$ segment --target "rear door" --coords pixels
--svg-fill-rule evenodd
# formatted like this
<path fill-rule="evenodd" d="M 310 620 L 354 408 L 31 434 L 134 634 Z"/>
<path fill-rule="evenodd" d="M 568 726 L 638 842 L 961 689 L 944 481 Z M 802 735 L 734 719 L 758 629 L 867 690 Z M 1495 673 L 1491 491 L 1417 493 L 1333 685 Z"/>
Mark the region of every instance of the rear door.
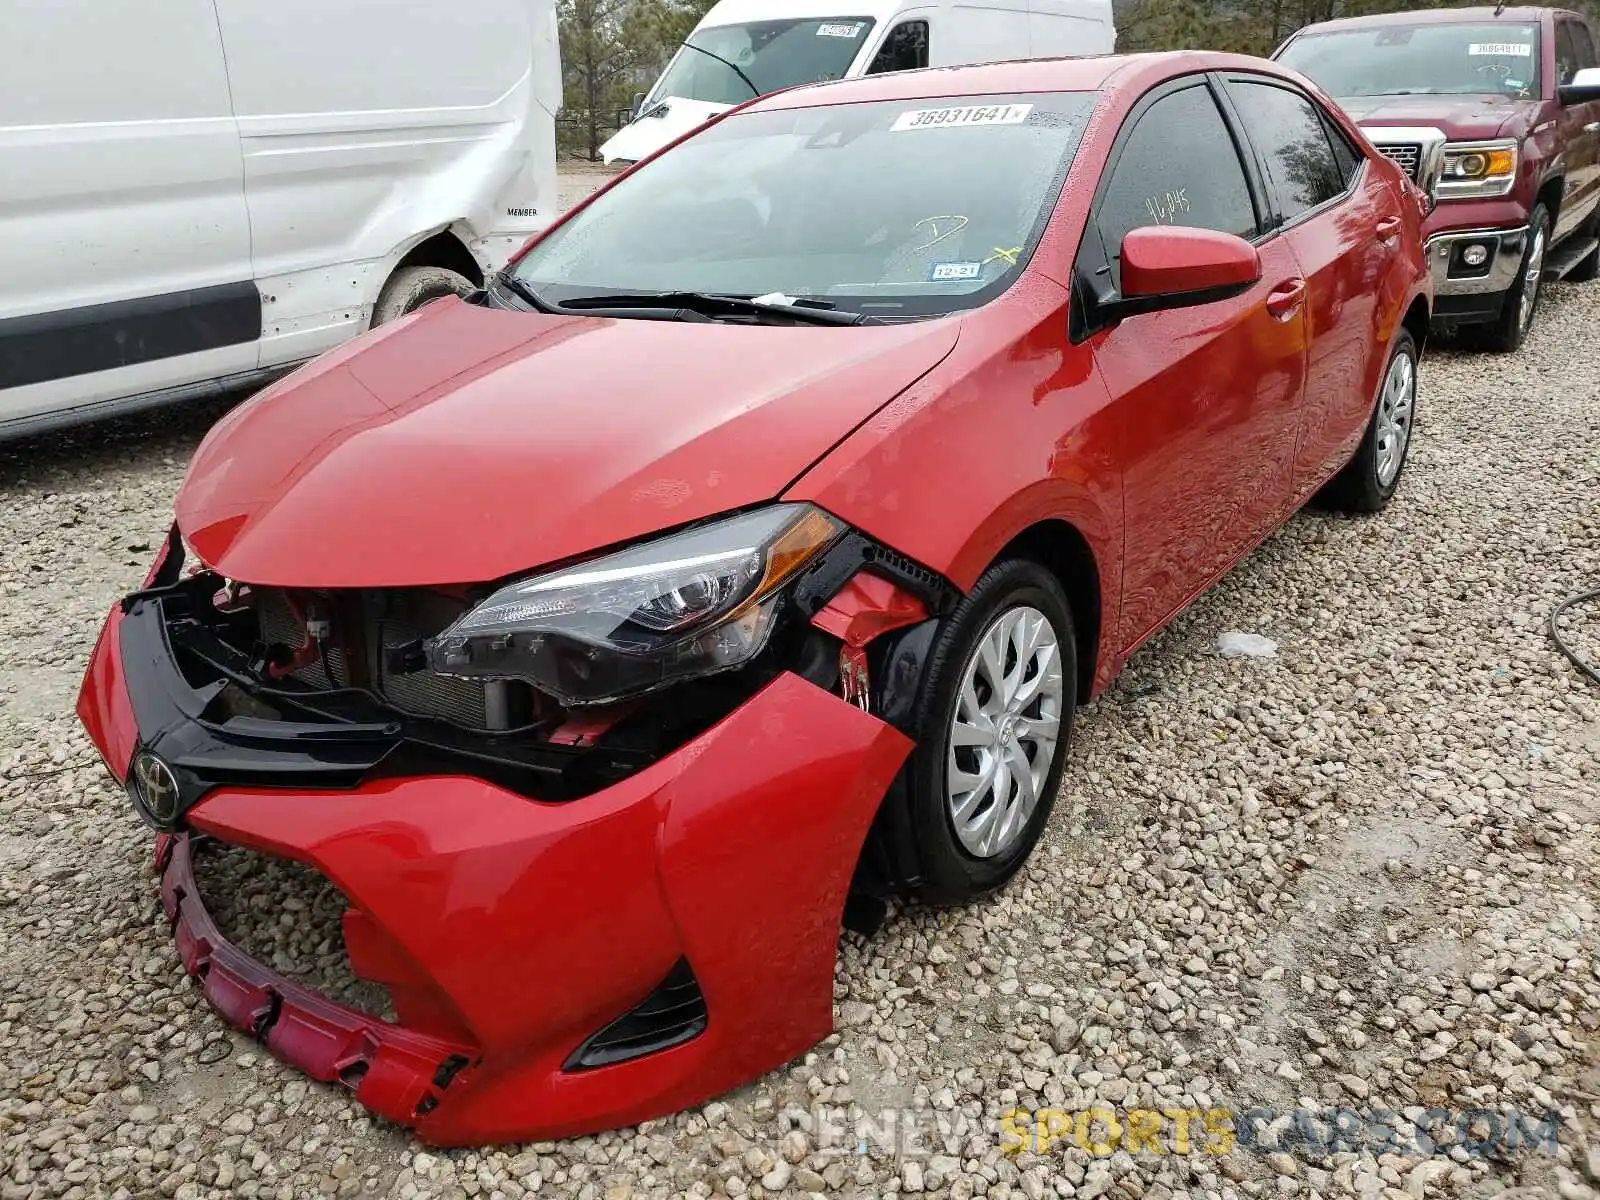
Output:
<path fill-rule="evenodd" d="M 1301 499 L 1347 459 L 1362 436 L 1389 344 L 1377 331 L 1393 328 L 1393 306 L 1405 296 L 1380 296 L 1381 281 L 1398 282 L 1398 273 L 1386 269 L 1400 249 L 1401 224 L 1392 192 L 1377 172 L 1366 170 L 1364 159 L 1311 97 L 1289 83 L 1260 75 L 1238 74 L 1226 78 L 1225 91 L 1251 140 L 1268 187 L 1270 227 L 1279 230 L 1293 252 L 1307 286 L 1308 348 L 1306 400 L 1295 465 L 1295 499 Z"/>
<path fill-rule="evenodd" d="M 1130 114 L 1099 190 L 1075 271 L 1081 287 L 1120 286 L 1120 249 L 1123 236 L 1135 227 L 1164 224 L 1214 229 L 1256 242 L 1264 274 L 1254 287 L 1233 299 L 1129 318 L 1087 334 L 1119 418 L 1125 446 L 1125 554 L 1121 644 L 1135 645 L 1220 574 L 1274 525 L 1289 499 L 1305 378 L 1304 282 L 1287 240 L 1267 229 L 1256 175 L 1206 76 L 1190 76 L 1153 92 Z"/>
<path fill-rule="evenodd" d="M 261 305 L 252 275 L 240 152 L 213 0 L 51 0 L 5 6 L 0 55 L 0 422 L 209 379 L 255 365 Z"/>
<path fill-rule="evenodd" d="M 1562 107 L 1558 117 L 1566 176 L 1565 195 L 1555 234 L 1559 239 L 1576 230 L 1600 204 L 1600 101 Z M 1598 66 L 1594 39 L 1588 27 L 1580 21 L 1568 18 L 1557 21 L 1557 86 L 1571 82 L 1577 71 Z"/>

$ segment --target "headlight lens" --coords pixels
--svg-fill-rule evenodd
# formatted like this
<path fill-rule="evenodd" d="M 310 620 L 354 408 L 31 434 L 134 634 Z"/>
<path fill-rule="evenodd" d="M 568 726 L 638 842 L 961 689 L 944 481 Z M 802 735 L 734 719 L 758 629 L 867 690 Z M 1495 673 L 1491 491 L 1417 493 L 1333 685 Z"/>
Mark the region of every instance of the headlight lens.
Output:
<path fill-rule="evenodd" d="M 1475 143 L 1452 143 L 1446 147 L 1438 192 L 1441 198 L 1494 196 L 1508 193 L 1514 184 L 1519 159 L 1515 141 Z"/>
<path fill-rule="evenodd" d="M 840 535 L 843 525 L 810 504 L 777 505 L 663 538 L 596 560 L 507 585 L 427 644 L 429 664 L 436 673 L 473 678 L 521 679 L 571 705 L 607 704 L 686 678 L 741 667 L 763 649 L 771 633 L 782 586 Z"/>

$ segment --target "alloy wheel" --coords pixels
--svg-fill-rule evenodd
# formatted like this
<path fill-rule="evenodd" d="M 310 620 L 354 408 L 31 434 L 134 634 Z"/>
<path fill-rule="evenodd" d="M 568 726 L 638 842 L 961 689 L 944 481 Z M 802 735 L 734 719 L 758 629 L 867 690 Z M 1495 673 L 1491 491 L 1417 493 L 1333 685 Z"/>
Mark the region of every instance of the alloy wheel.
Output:
<path fill-rule="evenodd" d="M 1530 327 L 1539 295 L 1542 279 L 1542 268 L 1546 246 L 1546 233 L 1542 227 L 1535 231 L 1526 266 L 1519 304 L 1519 326 L 1524 332 Z"/>
<path fill-rule="evenodd" d="M 986 859 L 1004 855 L 1018 843 L 1039 803 L 1054 760 L 1062 729 L 1064 692 L 1061 646 L 1057 632 L 1043 612 L 1021 604 L 1000 612 L 983 632 L 965 667 L 949 732 L 946 775 L 949 817 L 961 846 L 973 856 Z"/>

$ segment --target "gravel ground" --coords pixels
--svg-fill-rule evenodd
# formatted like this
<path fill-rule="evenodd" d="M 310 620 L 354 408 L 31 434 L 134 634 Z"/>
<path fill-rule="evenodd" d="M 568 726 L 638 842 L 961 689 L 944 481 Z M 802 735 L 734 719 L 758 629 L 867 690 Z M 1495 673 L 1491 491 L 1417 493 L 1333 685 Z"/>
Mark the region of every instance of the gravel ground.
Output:
<path fill-rule="evenodd" d="M 1600 289 L 1554 288 L 1529 347 L 1511 359 L 1441 353 L 1426 364 L 1419 436 L 1399 501 L 1376 520 L 1300 515 L 1136 657 L 1124 679 L 1084 715 L 1061 802 L 1034 862 L 1002 896 L 966 911 L 900 911 L 876 937 L 842 942 L 836 982 L 838 1033 L 804 1059 L 698 1111 L 599 1137 L 473 1152 L 434 1153 L 227 1031 L 184 980 L 156 905 L 148 838 L 100 767 L 70 711 L 80 672 L 106 608 L 141 578 L 187 457 L 219 407 L 188 409 L 0 448 L 0 1200 L 39 1196 L 577 1196 L 580 1200 L 797 1194 L 1040 1197 L 1431 1196 L 1595 1196 L 1600 1164 L 1600 697 L 1549 646 L 1541 623 L 1560 597 L 1600 583 L 1600 353 Z M 1010 1107 L 1080 1109 L 1118 1109 L 1517 1109 L 1559 1113 L 1559 1145 L 1472 1156 L 1464 1148 L 1316 1151 L 1274 1124 L 1249 1151 L 1091 1155 L 1065 1141 L 1043 1155 L 1002 1152 L 999 1116 Z M 237 881 L 227 917 L 285 969 L 312 970 L 334 954 L 336 899 L 307 888 L 293 920 L 265 897 L 278 882 L 225 862 L 221 882 Z M 944 1125 L 907 1148 L 830 1136 L 821 1105 L 912 1110 Z M 1230 629 L 1274 638 L 1276 659 L 1221 659 L 1211 643 Z M 1600 658 L 1600 615 L 1574 615 L 1572 636 Z"/>

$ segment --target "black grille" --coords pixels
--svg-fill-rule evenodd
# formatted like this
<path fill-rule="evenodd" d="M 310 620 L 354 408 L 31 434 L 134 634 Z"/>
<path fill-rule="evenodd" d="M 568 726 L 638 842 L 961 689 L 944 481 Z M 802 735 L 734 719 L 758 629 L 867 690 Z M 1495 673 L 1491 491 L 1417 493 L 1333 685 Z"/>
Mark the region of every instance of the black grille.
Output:
<path fill-rule="evenodd" d="M 704 997 L 687 959 L 680 959 L 662 983 L 640 1004 L 593 1035 L 568 1059 L 564 1069 L 571 1071 L 597 1068 L 633 1059 L 684 1043 L 703 1033 L 708 1024 L 708 1012 Z"/>
<path fill-rule="evenodd" d="M 1416 180 L 1421 157 L 1421 146 L 1414 143 L 1401 143 L 1397 144 L 1382 144 L 1376 145 L 1380 152 L 1402 167 L 1412 179 Z"/>
<path fill-rule="evenodd" d="M 486 683 L 436 675 L 427 670 L 405 669 L 406 650 L 415 651 L 425 639 L 442 631 L 463 613 L 467 605 L 448 594 L 421 589 L 399 589 L 348 594 L 297 592 L 292 597 L 279 589 L 254 589 L 262 642 L 296 650 L 305 648 L 308 640 L 302 616 L 313 603 L 332 616 L 335 630 L 322 657 L 294 671 L 292 677 L 313 688 L 346 687 L 362 682 L 400 712 L 413 716 L 446 720 L 475 729 L 487 728 Z M 351 653 L 359 654 L 365 683 L 352 671 Z"/>

